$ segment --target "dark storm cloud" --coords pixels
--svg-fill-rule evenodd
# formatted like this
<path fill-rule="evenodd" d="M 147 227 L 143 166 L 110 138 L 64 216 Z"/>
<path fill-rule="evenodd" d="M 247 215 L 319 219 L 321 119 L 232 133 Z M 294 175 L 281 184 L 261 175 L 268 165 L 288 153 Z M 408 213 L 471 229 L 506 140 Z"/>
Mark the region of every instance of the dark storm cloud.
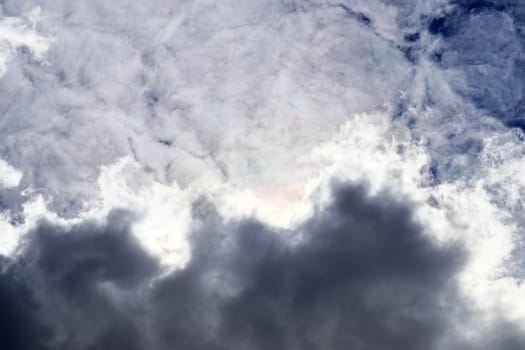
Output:
<path fill-rule="evenodd" d="M 256 349 L 349 349 L 353 348 L 372 349 L 418 349 L 432 347 L 446 327 L 446 309 L 440 305 L 444 298 L 452 298 L 450 284 L 461 255 L 456 249 L 439 249 L 421 235 L 420 228 L 412 222 L 410 211 L 382 199 L 368 201 L 360 188 L 340 188 L 331 207 L 318 213 L 300 228 L 302 241 L 296 246 L 288 246 L 263 226 L 253 223 L 244 223 L 235 230 L 235 247 L 232 252 L 235 274 L 241 277 L 243 291 L 221 306 L 222 321 L 218 332 L 220 340 L 235 348 Z"/>
<path fill-rule="evenodd" d="M 13 272 L 3 278 L 8 287 L 2 300 L 2 306 L 13 312 L 2 313 L 1 323 L 9 325 L 7 334 L 21 334 L 21 338 L 14 338 L 16 346 L 7 348 L 14 349 L 139 349 L 141 332 L 137 326 L 140 312 L 133 302 L 134 294 L 140 293 L 142 286 L 157 270 L 157 262 L 145 254 L 129 233 L 130 216 L 116 212 L 109 216 L 107 224 L 103 225 L 88 222 L 70 229 L 55 226 L 44 223 L 28 237 L 22 257 L 11 267 L 21 282 L 19 287 L 11 286 Z M 22 290 L 23 294 L 13 293 L 14 287 Z"/>
<path fill-rule="evenodd" d="M 5 349 L 33 349 L 38 350 L 45 349 L 45 342 L 49 340 L 51 332 L 38 318 L 39 306 L 35 300 L 30 289 L 26 286 L 24 282 L 19 280 L 13 268 L 7 259 L 1 258 L 0 264 L 0 346 Z"/>
<path fill-rule="evenodd" d="M 402 350 L 438 349 L 443 340 L 459 345 L 450 320 L 463 310 L 454 279 L 465 256 L 457 246 L 439 246 L 423 235 L 408 208 L 384 196 L 368 198 L 361 187 L 335 186 L 332 204 L 319 210 L 293 232 L 278 232 L 257 221 L 225 222 L 205 200 L 195 204 L 194 219 L 199 228 L 192 235 L 192 260 L 185 268 L 165 275 L 154 259 L 147 255 L 129 233 L 130 216 L 124 213 L 113 213 L 105 224 L 85 223 L 69 229 L 43 224 L 29 236 L 18 261 L 4 261 L 0 284 L 2 348 L 17 349 L 192 349 L 287 349 L 323 349 Z M 519 331 L 500 322 L 499 337 L 491 344 L 505 350 L 517 349 L 524 344 Z M 484 345 L 472 345 L 471 349 L 485 349 Z"/>

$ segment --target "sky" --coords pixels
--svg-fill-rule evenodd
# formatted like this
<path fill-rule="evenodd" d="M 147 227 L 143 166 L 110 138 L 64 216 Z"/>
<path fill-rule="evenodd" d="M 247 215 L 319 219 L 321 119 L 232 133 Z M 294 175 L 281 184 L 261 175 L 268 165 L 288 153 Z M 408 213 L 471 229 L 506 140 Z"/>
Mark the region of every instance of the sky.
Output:
<path fill-rule="evenodd" d="M 161 0 L 141 1 L 119 0 L 0 0 L 0 348 L 26 350 L 267 350 L 495 350 L 525 349 L 525 2 L 518 0 Z"/>

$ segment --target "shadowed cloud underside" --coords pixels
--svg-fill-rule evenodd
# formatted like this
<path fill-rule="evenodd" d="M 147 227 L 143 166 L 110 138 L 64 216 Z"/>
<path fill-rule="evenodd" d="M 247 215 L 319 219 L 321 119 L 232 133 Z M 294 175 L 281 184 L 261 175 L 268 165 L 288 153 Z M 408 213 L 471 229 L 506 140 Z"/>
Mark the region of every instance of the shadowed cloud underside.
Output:
<path fill-rule="evenodd" d="M 262 349 L 392 349 L 397 350 L 438 349 L 444 341 L 455 348 L 492 349 L 491 344 L 518 344 L 513 349 L 524 344 L 518 333 L 483 335 L 490 342 L 481 347 L 470 344 L 455 331 L 455 322 L 467 321 L 468 308 L 462 303 L 454 278 L 465 258 L 465 253 L 456 245 L 440 245 L 424 234 L 412 218 L 411 210 L 385 195 L 369 198 L 362 187 L 336 185 L 331 203 L 322 208 L 291 232 L 278 232 L 260 222 L 249 220 L 234 222 L 223 220 L 208 201 L 202 200 L 194 205 L 195 231 L 191 235 L 192 261 L 182 269 L 164 273 L 154 258 L 144 252 L 128 231 L 133 218 L 123 212 L 112 212 L 105 224 L 85 223 L 68 228 L 43 223 L 26 238 L 17 261 L 2 261 L 3 271 L 0 280 L 0 301 L 5 309 L 0 318 L 3 329 L 0 341 L 12 349 Z"/>

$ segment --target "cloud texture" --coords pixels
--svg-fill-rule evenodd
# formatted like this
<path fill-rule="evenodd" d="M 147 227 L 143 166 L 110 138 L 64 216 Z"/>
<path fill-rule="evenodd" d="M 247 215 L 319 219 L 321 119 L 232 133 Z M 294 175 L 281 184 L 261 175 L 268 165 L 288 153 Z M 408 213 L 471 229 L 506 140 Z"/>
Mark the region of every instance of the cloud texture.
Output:
<path fill-rule="evenodd" d="M 514 350 L 525 348 L 524 216 L 525 180 L 525 5 L 520 0 L 484 1 L 442 0 L 228 0 L 124 1 L 3 0 L 0 9 L 0 348 L 77 350 L 122 349 L 206 349 Z"/>
<path fill-rule="evenodd" d="M 129 233 L 129 217 L 123 212 L 114 212 L 104 225 L 86 223 L 66 229 L 45 223 L 29 235 L 17 262 L 4 261 L 0 293 L 2 304 L 9 308 L 1 316 L 3 343 L 18 349 L 301 349 L 440 349 L 461 348 L 490 349 L 497 344 L 505 344 L 505 349 L 517 349 L 525 344 L 519 333 L 493 331 L 494 333 L 476 334 L 474 340 L 490 344 L 472 346 L 456 332 L 457 322 L 468 322 L 467 310 L 458 293 L 456 275 L 466 256 L 459 246 L 440 245 L 422 233 L 421 227 L 413 221 L 411 210 L 383 195 L 368 199 L 362 187 L 337 185 L 331 205 L 320 209 L 293 232 L 278 232 L 253 219 L 236 222 L 224 221 L 209 203 L 204 200 L 195 204 L 194 215 L 199 224 L 192 236 L 192 261 L 181 270 L 163 273 L 155 259 L 144 252 Z"/>

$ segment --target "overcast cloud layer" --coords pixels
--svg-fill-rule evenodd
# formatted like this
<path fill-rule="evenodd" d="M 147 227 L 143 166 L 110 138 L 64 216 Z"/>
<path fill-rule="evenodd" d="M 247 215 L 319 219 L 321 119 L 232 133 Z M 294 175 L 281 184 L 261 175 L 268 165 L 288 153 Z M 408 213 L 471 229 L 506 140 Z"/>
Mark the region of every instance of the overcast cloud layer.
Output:
<path fill-rule="evenodd" d="M 525 348 L 524 216 L 525 176 L 525 4 L 519 0 L 273 0 L 115 1 L 0 0 L 0 345 L 3 349 L 211 349 L 514 350 Z"/>

